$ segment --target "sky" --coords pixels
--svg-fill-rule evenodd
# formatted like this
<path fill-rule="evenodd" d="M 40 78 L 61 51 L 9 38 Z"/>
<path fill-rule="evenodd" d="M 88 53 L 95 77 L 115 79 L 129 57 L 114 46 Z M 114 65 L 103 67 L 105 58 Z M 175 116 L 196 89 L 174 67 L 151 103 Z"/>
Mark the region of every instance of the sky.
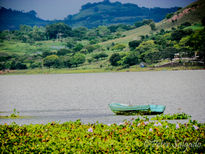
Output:
<path fill-rule="evenodd" d="M 70 15 L 78 13 L 82 5 L 83 5 L 89 2 L 91 3 L 96 2 L 100 2 L 104 0 L 0 0 L 0 6 L 2 6 L 6 8 L 10 8 L 14 10 L 18 10 L 27 12 L 33 10 L 37 11 L 37 16 L 43 19 L 50 20 L 59 19 L 63 19 L 68 15 Z M 146 7 L 150 8 L 155 7 L 160 7 L 165 8 L 178 6 L 179 7 L 184 7 L 193 2 L 197 0 L 111 0 L 109 1 L 114 2 L 118 1 L 122 3 L 132 3 L 136 4 L 141 7 Z"/>

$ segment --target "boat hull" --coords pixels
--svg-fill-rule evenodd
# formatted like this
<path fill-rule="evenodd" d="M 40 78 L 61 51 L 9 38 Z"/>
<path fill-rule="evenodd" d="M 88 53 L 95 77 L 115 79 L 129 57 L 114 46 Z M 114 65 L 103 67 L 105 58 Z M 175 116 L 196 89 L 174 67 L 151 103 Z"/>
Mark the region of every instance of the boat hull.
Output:
<path fill-rule="evenodd" d="M 116 114 L 133 114 L 137 113 L 144 114 L 159 114 L 164 112 L 165 108 L 165 106 L 163 105 L 137 105 L 133 106 L 125 104 L 115 103 L 111 103 L 113 104 L 109 104 L 110 109 Z"/>
<path fill-rule="evenodd" d="M 163 113 L 166 107 L 167 106 L 161 105 L 149 105 L 150 107 L 151 114 L 159 114 Z"/>

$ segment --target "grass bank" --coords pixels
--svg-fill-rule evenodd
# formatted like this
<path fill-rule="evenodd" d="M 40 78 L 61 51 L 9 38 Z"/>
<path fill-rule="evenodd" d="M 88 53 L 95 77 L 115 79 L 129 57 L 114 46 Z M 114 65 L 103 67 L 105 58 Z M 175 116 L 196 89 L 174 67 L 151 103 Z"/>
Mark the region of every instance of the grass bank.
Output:
<path fill-rule="evenodd" d="M 112 72 L 137 72 L 154 71 L 168 71 L 185 70 L 204 70 L 205 68 L 204 66 L 186 66 L 168 67 L 144 67 L 144 68 L 133 66 L 134 67 L 126 68 L 115 67 L 109 68 L 102 68 L 82 69 L 84 68 L 68 69 L 65 68 L 61 69 L 46 69 L 48 68 L 40 69 L 32 69 L 20 70 L 16 70 L 8 71 L 8 70 L 0 72 L 1 75 L 11 75 L 34 74 L 67 74 L 84 73 L 95 73 Z"/>

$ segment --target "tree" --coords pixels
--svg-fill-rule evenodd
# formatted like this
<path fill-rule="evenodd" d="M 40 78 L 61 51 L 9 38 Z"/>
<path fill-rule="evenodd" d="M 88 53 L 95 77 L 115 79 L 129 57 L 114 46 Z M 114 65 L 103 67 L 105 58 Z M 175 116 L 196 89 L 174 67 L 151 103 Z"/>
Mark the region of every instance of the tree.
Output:
<path fill-rule="evenodd" d="M 154 31 L 156 30 L 156 26 L 154 22 L 153 22 L 151 23 L 150 24 L 151 30 Z"/>
<path fill-rule="evenodd" d="M 46 40 L 46 36 L 45 29 L 44 27 L 40 27 L 34 26 L 32 30 L 29 35 L 30 35 L 30 38 L 36 41 Z"/>
<path fill-rule="evenodd" d="M 20 25 L 20 32 L 22 33 L 26 33 L 27 34 L 32 31 L 32 27 L 27 25 Z"/>
<path fill-rule="evenodd" d="M 134 41 L 130 41 L 129 44 L 129 48 L 132 50 L 139 46 L 142 41 L 140 40 L 132 40 Z"/>
<path fill-rule="evenodd" d="M 197 31 L 190 36 L 190 39 L 187 43 L 197 51 L 198 51 L 199 57 L 202 61 L 203 59 L 204 65 L 205 63 L 205 46 L 204 42 L 205 38 L 205 29 L 199 31 Z"/>
<path fill-rule="evenodd" d="M 131 52 L 126 56 L 123 58 L 123 65 L 129 65 L 130 66 L 135 65 L 139 63 L 138 56 L 137 52 L 131 51 L 133 52 Z"/>
<path fill-rule="evenodd" d="M 191 26 L 191 23 L 189 22 L 185 22 L 181 24 L 181 26 L 186 27 Z"/>
<path fill-rule="evenodd" d="M 84 27 L 78 27 L 72 30 L 74 31 L 72 32 L 73 36 L 78 38 L 81 39 L 86 37 L 86 33 L 88 32 L 88 29 Z"/>
<path fill-rule="evenodd" d="M 136 51 L 140 53 L 140 54 L 146 52 L 146 51 L 151 52 L 155 49 L 157 49 L 157 47 L 153 40 L 147 40 L 149 41 L 144 41 L 141 43 L 140 44 L 136 49 Z"/>
<path fill-rule="evenodd" d="M 87 45 L 85 48 L 89 54 L 90 53 L 93 52 L 96 48 L 92 45 Z"/>
<path fill-rule="evenodd" d="M 78 45 L 77 43 L 73 49 L 75 52 L 79 52 L 82 48 L 83 49 L 84 46 L 80 43 L 78 43 Z"/>
<path fill-rule="evenodd" d="M 44 51 L 42 54 L 43 59 L 44 58 L 48 56 L 53 54 L 53 53 L 48 51 Z"/>
<path fill-rule="evenodd" d="M 17 62 L 16 65 L 16 69 L 27 69 L 27 68 L 26 64 L 19 62 Z"/>
<path fill-rule="evenodd" d="M 54 23 L 56 24 L 47 25 L 46 28 L 46 33 L 50 39 L 56 39 L 60 34 L 61 36 L 62 37 L 67 37 L 72 35 L 72 31 L 71 27 L 64 23 Z"/>
<path fill-rule="evenodd" d="M 110 34 L 110 30 L 106 27 L 108 26 L 100 26 L 96 29 L 98 36 L 102 37 L 106 36 Z"/>
<path fill-rule="evenodd" d="M 59 61 L 59 57 L 56 55 L 49 55 L 51 56 L 47 56 L 46 59 L 45 57 L 43 61 L 45 66 L 50 67 L 48 68 L 53 67 L 58 67 Z"/>
<path fill-rule="evenodd" d="M 121 51 L 125 48 L 127 47 L 123 44 L 117 44 L 113 46 L 112 49 L 112 50 L 116 50 Z"/>
<path fill-rule="evenodd" d="M 169 13 L 166 15 L 166 19 L 170 19 L 174 14 L 175 13 Z"/>
<path fill-rule="evenodd" d="M 0 70 L 5 70 L 6 69 L 5 64 L 4 62 L 0 62 Z"/>
<path fill-rule="evenodd" d="M 9 59 L 13 57 L 9 54 L 5 52 L 0 52 L 0 62 L 9 60 Z"/>
<path fill-rule="evenodd" d="M 71 57 L 63 57 L 62 59 L 64 66 L 64 67 L 68 67 L 69 68 L 72 66 Z"/>
<path fill-rule="evenodd" d="M 173 47 L 168 47 L 164 49 L 165 50 L 160 51 L 160 59 L 165 59 L 169 58 L 171 61 L 173 59 L 175 54 L 178 53 L 177 49 Z"/>
<path fill-rule="evenodd" d="M 108 57 L 109 56 L 105 53 L 103 52 L 95 54 L 93 56 L 94 59 L 99 60 L 99 59 Z"/>
<path fill-rule="evenodd" d="M 135 49 L 136 51 L 139 55 L 139 59 L 141 59 L 141 61 L 148 62 L 148 63 L 155 62 L 157 57 L 154 55 L 158 54 L 159 50 L 157 45 L 155 44 L 153 40 L 147 40 L 149 41 L 144 41 Z M 159 56 L 158 57 L 159 59 Z"/>
<path fill-rule="evenodd" d="M 17 59 L 13 59 L 11 63 L 10 68 L 12 70 L 21 69 L 19 70 L 23 69 L 27 69 L 27 68 L 26 64 L 23 63 Z"/>
<path fill-rule="evenodd" d="M 71 59 L 71 64 L 76 66 L 77 68 L 79 64 L 83 64 L 85 61 L 86 60 L 85 55 L 80 53 L 76 53 Z"/>
<path fill-rule="evenodd" d="M 118 66 L 120 64 L 118 63 L 121 59 L 121 57 L 119 53 L 116 53 L 112 54 L 110 58 L 109 59 L 109 60 L 111 64 L 111 65 L 116 66 Z"/>
<path fill-rule="evenodd" d="M 205 26 L 205 17 L 203 17 L 201 21 L 202 25 Z"/>
<path fill-rule="evenodd" d="M 30 14 L 32 16 L 36 17 L 37 13 L 36 11 L 32 10 L 27 13 Z"/>
<path fill-rule="evenodd" d="M 189 29 L 185 30 L 179 29 L 177 31 L 176 29 L 173 33 L 172 31 L 171 37 L 171 41 L 172 40 L 180 41 L 182 37 L 189 35 L 191 35 L 193 32 L 193 30 Z"/>
<path fill-rule="evenodd" d="M 136 28 L 143 26 L 145 24 L 141 21 L 136 21 L 138 22 L 134 22 L 136 23 L 134 24 Z"/>
<path fill-rule="evenodd" d="M 150 64 L 158 62 L 158 61 L 160 58 L 159 54 L 160 56 L 160 54 L 158 50 L 152 50 L 154 51 L 150 52 L 147 51 L 141 54 L 141 57 L 143 61 Z"/>
<path fill-rule="evenodd" d="M 71 49 L 76 45 L 76 41 L 72 40 L 74 39 L 70 39 L 66 41 L 66 47 L 70 49 Z"/>
<path fill-rule="evenodd" d="M 72 53 L 72 51 L 68 49 L 62 49 L 58 50 L 57 54 L 58 56 L 62 56 L 68 54 L 68 53 Z"/>
<path fill-rule="evenodd" d="M 148 25 L 153 22 L 155 22 L 151 19 L 144 19 L 143 22 L 144 25 Z"/>

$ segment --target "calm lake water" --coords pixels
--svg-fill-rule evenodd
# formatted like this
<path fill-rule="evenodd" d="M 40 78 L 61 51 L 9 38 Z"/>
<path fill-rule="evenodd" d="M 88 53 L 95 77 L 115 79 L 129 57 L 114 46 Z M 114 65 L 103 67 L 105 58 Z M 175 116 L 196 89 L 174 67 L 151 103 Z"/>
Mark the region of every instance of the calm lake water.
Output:
<path fill-rule="evenodd" d="M 15 122 L 19 124 L 42 123 L 46 123 L 54 121 L 58 121 L 62 122 L 69 121 L 74 121 L 78 119 L 85 123 L 93 123 L 97 121 L 104 123 L 117 123 L 121 122 L 125 119 L 130 119 L 134 116 L 117 116 L 112 113 L 107 104 L 114 102 L 132 104 L 159 104 L 166 105 L 165 114 L 183 112 L 192 115 L 192 118 L 201 122 L 205 122 L 205 71 L 202 70 L 198 71 L 171 71 L 149 72 L 137 72 L 115 73 L 101 73 L 79 74 L 66 74 L 44 75 L 10 75 L 0 76 L 0 115 L 10 115 L 14 108 L 23 116 L 33 116 L 32 118 L 22 119 L 0 119 L 0 124 Z"/>

